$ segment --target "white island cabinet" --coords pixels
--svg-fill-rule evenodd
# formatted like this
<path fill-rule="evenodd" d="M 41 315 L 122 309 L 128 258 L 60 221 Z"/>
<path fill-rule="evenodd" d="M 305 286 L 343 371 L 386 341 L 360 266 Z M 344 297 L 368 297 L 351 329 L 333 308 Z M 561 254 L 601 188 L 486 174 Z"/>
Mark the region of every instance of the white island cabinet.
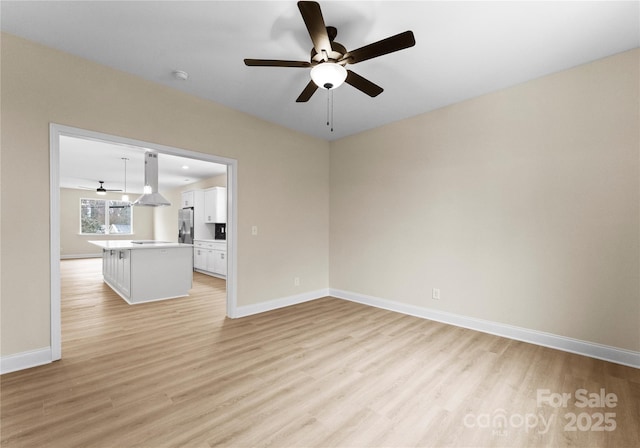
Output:
<path fill-rule="evenodd" d="M 108 285 L 129 304 L 134 304 L 186 296 L 192 287 L 193 253 L 193 246 L 189 244 L 172 243 L 153 241 L 102 240 L 89 242 L 103 249 L 103 281 Z"/>

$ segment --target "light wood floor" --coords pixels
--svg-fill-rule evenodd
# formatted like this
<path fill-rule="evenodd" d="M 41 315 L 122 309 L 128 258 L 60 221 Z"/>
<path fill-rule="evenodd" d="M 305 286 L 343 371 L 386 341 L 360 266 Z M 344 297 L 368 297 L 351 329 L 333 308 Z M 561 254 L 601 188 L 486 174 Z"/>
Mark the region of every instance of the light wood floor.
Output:
<path fill-rule="evenodd" d="M 372 446 L 497 447 L 553 446 L 640 447 L 640 370 L 531 345 L 330 298 L 236 320 L 224 318 L 225 282 L 196 273 L 191 297 L 130 307 L 101 282 L 100 260 L 68 260 L 63 262 L 63 359 L 56 363 L 1 376 L 1 447 L 257 447 L 368 447 Z M 618 397 L 616 408 L 576 408 L 574 394 L 579 388 L 598 393 L 602 388 Z M 573 427 L 597 428 L 597 413 L 615 412 L 613 431 L 566 431 L 566 413 L 582 415 Z M 537 404 L 537 390 L 572 394 L 566 409 Z M 546 433 L 542 422 L 534 428 L 524 428 L 521 421 L 535 422 L 534 418 L 551 419 Z M 500 416 L 506 417 L 506 425 L 498 426 Z"/>

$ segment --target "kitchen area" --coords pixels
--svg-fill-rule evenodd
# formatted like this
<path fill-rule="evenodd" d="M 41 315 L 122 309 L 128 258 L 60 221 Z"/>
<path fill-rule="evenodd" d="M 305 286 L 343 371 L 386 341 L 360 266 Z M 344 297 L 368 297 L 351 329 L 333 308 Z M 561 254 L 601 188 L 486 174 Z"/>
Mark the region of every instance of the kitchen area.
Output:
<path fill-rule="evenodd" d="M 204 275 L 225 281 L 227 273 L 227 209 L 226 166 L 135 148 L 125 148 L 112 145 L 108 148 L 95 147 L 103 152 L 90 153 L 104 159 L 102 165 L 109 163 L 109 159 L 126 160 L 140 168 L 144 162 L 144 178 L 127 173 L 126 162 L 121 184 L 115 180 L 100 182 L 97 189 L 87 179 L 86 186 L 74 187 L 82 181 L 74 178 L 64 186 L 62 181 L 66 174 L 61 172 L 60 200 L 61 204 L 61 259 L 102 258 L 102 280 L 129 305 L 188 296 L 193 285 L 194 275 Z M 69 160 L 75 155 L 73 173 L 79 173 L 77 155 L 70 149 Z M 87 141 L 83 141 L 83 150 L 86 155 Z M 69 147 L 80 144 L 71 140 Z M 102 177 L 109 179 L 106 174 L 95 174 Z M 89 142 L 89 146 L 96 146 L 95 142 Z M 120 177 L 115 173 L 110 179 Z M 142 194 L 136 199 L 138 191 Z"/>
<path fill-rule="evenodd" d="M 179 226 L 178 241 L 182 243 L 193 244 L 194 248 L 193 266 L 195 271 L 221 278 L 226 278 L 227 268 L 226 257 L 227 247 L 226 243 L 227 199 L 225 187 L 214 187 L 202 190 L 189 190 L 181 193 L 181 209 L 179 213 Z"/>

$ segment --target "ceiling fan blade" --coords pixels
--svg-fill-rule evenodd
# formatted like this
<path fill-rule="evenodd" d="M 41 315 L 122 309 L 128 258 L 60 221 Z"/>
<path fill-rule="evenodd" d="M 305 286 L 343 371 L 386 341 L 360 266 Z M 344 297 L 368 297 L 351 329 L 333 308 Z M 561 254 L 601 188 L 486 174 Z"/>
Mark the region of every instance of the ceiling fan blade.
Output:
<path fill-rule="evenodd" d="M 345 82 L 366 94 L 372 97 L 376 97 L 378 95 L 383 92 L 384 89 L 363 77 L 357 74 L 350 70 L 347 70 L 347 76 Z"/>
<path fill-rule="evenodd" d="M 320 6 L 317 2 L 309 1 L 299 1 L 298 6 L 314 46 L 315 51 L 321 56 L 324 49 L 329 54 L 332 50 L 331 43 L 327 31 L 322 14 Z"/>
<path fill-rule="evenodd" d="M 119 189 L 104 189 L 104 191 L 111 192 L 120 192 L 124 190 Z"/>
<path fill-rule="evenodd" d="M 315 84 L 312 79 L 307 85 L 303 91 L 296 100 L 296 102 L 307 102 L 315 92 L 318 88 L 316 84 Z"/>
<path fill-rule="evenodd" d="M 415 44 L 415 39 L 412 31 L 408 31 L 401 33 L 351 51 L 344 55 L 342 59 L 351 64 L 355 64 L 366 60 L 414 46 Z"/>
<path fill-rule="evenodd" d="M 245 65 L 250 66 L 276 67 L 292 67 L 307 68 L 311 66 L 310 62 L 300 61 L 271 60 L 269 59 L 244 59 Z"/>

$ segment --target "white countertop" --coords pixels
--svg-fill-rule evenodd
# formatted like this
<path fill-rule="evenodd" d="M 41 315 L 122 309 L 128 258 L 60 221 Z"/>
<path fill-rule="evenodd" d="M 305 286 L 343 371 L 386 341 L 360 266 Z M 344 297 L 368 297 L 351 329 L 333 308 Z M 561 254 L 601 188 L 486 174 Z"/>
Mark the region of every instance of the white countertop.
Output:
<path fill-rule="evenodd" d="M 194 246 L 197 246 L 199 242 L 200 243 L 206 243 L 204 244 L 210 243 L 214 243 L 220 248 L 223 244 L 226 248 L 227 242 L 226 240 L 206 239 L 195 239 L 194 242 Z"/>
<path fill-rule="evenodd" d="M 88 242 L 104 249 L 148 249 L 161 248 L 194 247 L 190 244 L 176 243 L 171 242 L 148 240 L 90 240 Z"/>

